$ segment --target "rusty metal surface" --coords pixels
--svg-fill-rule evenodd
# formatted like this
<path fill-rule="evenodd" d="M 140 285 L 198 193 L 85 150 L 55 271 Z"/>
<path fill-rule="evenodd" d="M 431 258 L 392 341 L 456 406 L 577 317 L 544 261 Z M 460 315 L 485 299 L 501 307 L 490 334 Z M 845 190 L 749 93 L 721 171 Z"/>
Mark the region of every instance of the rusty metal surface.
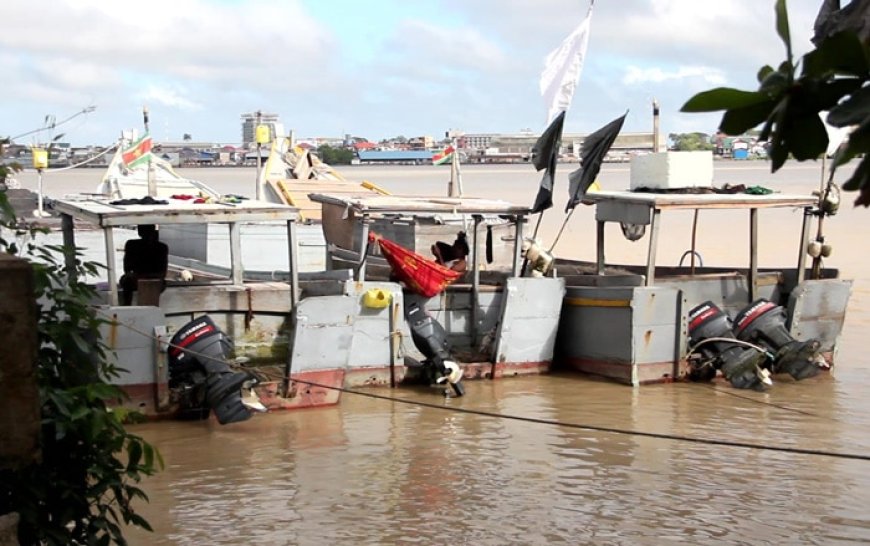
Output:
<path fill-rule="evenodd" d="M 846 311 L 852 290 L 852 280 L 825 279 L 823 280 L 806 280 L 792 291 L 788 304 L 789 327 L 792 334 L 796 339 L 803 340 L 816 339 L 820 341 L 824 351 L 832 351 L 836 349 L 846 316 Z"/>
<path fill-rule="evenodd" d="M 296 328 L 294 334 L 292 358 L 292 374 L 306 371 L 336 368 L 345 369 L 349 363 L 354 331 L 355 312 L 357 303 L 354 299 L 346 296 L 326 296 L 301 300 L 296 313 Z"/>

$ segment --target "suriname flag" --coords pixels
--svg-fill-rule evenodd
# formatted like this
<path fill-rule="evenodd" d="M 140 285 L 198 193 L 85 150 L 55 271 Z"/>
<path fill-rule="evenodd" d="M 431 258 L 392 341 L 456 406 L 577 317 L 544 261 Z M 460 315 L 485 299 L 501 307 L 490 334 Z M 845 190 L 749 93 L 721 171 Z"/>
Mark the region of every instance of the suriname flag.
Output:
<path fill-rule="evenodd" d="M 129 168 L 133 168 L 148 161 L 151 154 L 153 140 L 149 133 L 145 133 L 143 136 L 122 152 L 122 159 L 124 164 Z"/>
<path fill-rule="evenodd" d="M 448 145 L 444 150 L 433 155 L 432 158 L 433 165 L 440 165 L 452 160 L 455 149 L 452 145 Z"/>

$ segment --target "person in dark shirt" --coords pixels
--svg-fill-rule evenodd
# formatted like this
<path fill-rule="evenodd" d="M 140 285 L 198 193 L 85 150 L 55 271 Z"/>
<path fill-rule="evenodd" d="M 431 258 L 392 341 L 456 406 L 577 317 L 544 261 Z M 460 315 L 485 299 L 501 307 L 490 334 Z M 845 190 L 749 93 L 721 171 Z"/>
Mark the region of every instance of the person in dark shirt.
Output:
<path fill-rule="evenodd" d="M 155 225 L 138 225 L 138 232 L 140 239 L 129 240 L 125 245 L 123 265 L 124 269 L 124 274 L 119 281 L 122 292 L 122 305 L 131 305 L 133 293 L 137 289 L 139 279 L 156 279 L 163 280 L 165 289 L 165 279 L 168 267 L 168 245 L 159 241 L 158 232 Z"/>
<path fill-rule="evenodd" d="M 452 245 L 439 241 L 432 245 L 431 250 L 435 257 L 438 263 L 455 271 L 461 272 L 465 272 L 467 268 L 467 257 L 470 250 L 467 241 L 466 232 L 460 231 Z"/>

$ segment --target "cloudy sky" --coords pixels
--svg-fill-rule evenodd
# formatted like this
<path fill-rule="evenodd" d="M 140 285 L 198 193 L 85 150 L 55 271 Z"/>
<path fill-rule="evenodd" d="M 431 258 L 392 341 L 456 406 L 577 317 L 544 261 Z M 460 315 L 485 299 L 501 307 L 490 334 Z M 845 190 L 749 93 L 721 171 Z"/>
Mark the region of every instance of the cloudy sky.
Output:
<path fill-rule="evenodd" d="M 41 127 L 47 114 L 63 120 L 92 105 L 94 112 L 77 116 L 59 128 L 73 144 L 109 144 L 123 128 L 141 127 L 141 106 L 148 105 L 152 132 L 158 140 L 179 140 L 187 132 L 196 140 L 232 143 L 241 141 L 240 114 L 257 110 L 275 113 L 300 137 L 355 135 L 374 140 L 400 135 L 441 137 L 450 127 L 467 132 L 543 131 L 547 109 L 537 88 L 545 57 L 584 19 L 590 0 L 175 0 L 56 0 L 49 2 L 3 0 L 0 40 L 0 69 L 3 75 L 0 135 L 14 136 Z M 715 131 L 719 115 L 679 114 L 679 107 L 696 92 L 722 85 L 754 89 L 757 69 L 765 64 L 777 65 L 786 55 L 774 29 L 774 0 L 597 0 L 594 7 L 587 59 L 565 126 L 565 132 L 590 132 L 629 109 L 624 131 L 651 131 L 651 101 L 660 101 L 663 132 Z M 788 0 L 795 52 L 807 52 L 813 22 L 821 0 Z"/>

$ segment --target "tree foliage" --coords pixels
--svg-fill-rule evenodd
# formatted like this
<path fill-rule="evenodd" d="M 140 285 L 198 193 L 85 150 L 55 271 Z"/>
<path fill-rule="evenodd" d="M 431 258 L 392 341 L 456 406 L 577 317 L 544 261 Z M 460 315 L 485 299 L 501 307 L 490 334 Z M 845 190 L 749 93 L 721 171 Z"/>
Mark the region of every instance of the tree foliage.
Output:
<path fill-rule="evenodd" d="M 28 242 L 18 245 L 18 239 L 31 240 L 42 230 L 18 223 L 4 190 L 0 191 L 0 251 L 25 257 L 33 264 L 35 282 L 35 300 L 38 304 L 38 350 L 36 369 L 42 420 L 40 444 L 41 459 L 23 468 L 0 471 L 0 514 L 14 511 L 20 514 L 19 537 L 21 544 L 125 544 L 122 526 L 132 525 L 151 530 L 150 526 L 133 508 L 134 499 L 148 500 L 146 494 L 138 485 L 143 476 L 150 475 L 163 465 L 160 454 L 140 437 L 127 432 L 123 423 L 137 415 L 109 407 L 110 402 L 123 398 L 123 392 L 106 381 L 118 376 L 119 370 L 106 360 L 106 345 L 100 341 L 98 328 L 102 321 L 89 304 L 96 296 L 93 288 L 74 279 L 97 272 L 98 264 L 80 261 L 80 250 Z M 74 278 L 70 280 L 63 256 L 71 251 L 75 259 Z M 3 182 L 17 167 L 2 165 L 0 169 L 0 190 L 4 189 Z"/>
<path fill-rule="evenodd" d="M 837 168 L 859 155 L 864 156 L 852 176 L 842 187 L 846 190 L 860 192 L 855 204 L 870 206 L 870 117 L 870 40 L 858 34 L 861 18 L 848 16 L 850 6 L 842 10 L 831 7 L 831 2 L 826 0 L 816 22 L 815 48 L 796 63 L 793 56 L 786 0 L 775 0 L 776 31 L 785 46 L 786 58 L 776 69 L 768 65 L 761 67 L 757 75 L 759 86 L 755 91 L 719 88 L 699 93 L 688 100 L 682 108 L 683 112 L 707 112 L 725 110 L 719 129 L 727 134 L 736 135 L 763 124 L 759 140 L 769 140 L 772 171 L 777 171 L 790 156 L 799 161 L 815 159 L 828 150 L 828 136 L 820 114 L 827 112 L 826 123 L 839 128 L 853 127 L 847 142 L 838 149 L 831 164 L 831 178 Z M 851 11 L 860 13 L 867 1 L 853 0 L 855 7 Z"/>
<path fill-rule="evenodd" d="M 700 132 L 695 132 L 691 133 L 671 133 L 668 138 L 672 143 L 672 148 L 678 151 L 695 151 L 712 150 L 714 146 L 711 142 L 708 134 Z"/>
<path fill-rule="evenodd" d="M 344 148 L 337 148 L 327 145 L 323 145 L 317 148 L 318 154 L 323 162 L 333 165 L 342 164 L 351 164 L 354 157 L 354 154 L 352 150 Z"/>

